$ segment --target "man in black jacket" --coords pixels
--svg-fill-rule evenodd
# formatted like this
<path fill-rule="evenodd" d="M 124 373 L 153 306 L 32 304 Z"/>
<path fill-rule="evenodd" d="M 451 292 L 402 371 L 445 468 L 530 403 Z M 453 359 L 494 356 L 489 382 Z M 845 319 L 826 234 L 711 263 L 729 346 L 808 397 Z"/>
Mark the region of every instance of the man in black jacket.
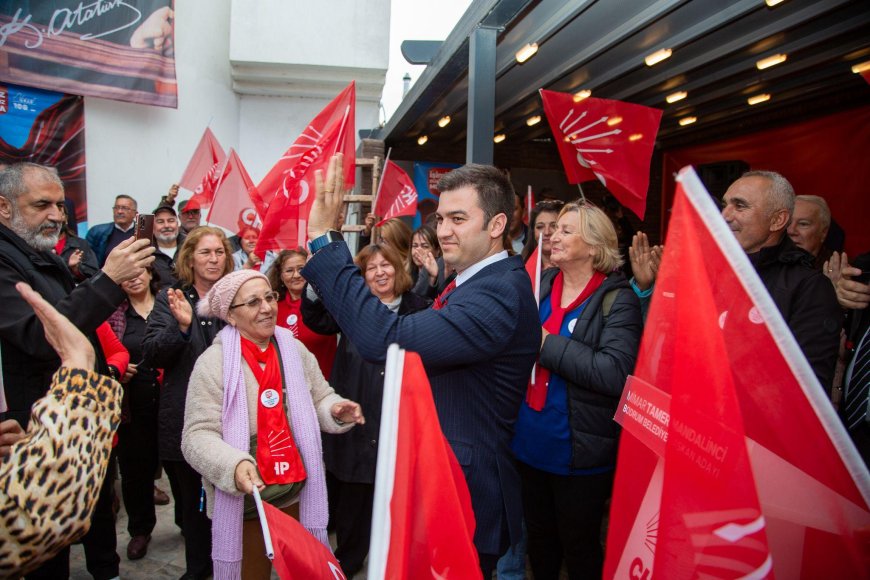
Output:
<path fill-rule="evenodd" d="M 60 365 L 60 358 L 45 338 L 42 324 L 14 287 L 17 282 L 26 282 L 69 319 L 89 338 L 97 353 L 96 372 L 109 374 L 95 331 L 126 297 L 119 283 L 136 277 L 154 259 L 147 241 L 124 240 L 108 257 L 105 266 L 92 277 L 76 286 L 67 265 L 53 253 L 63 221 L 64 189 L 54 168 L 28 163 L 0 166 L 0 305 L 0 346 L 2 350 L 2 371 L 8 410 L 0 419 L 15 419 L 26 429 L 31 405 L 47 392 L 53 374 Z M 100 569 L 91 570 L 95 578 L 110 578 L 118 574 L 117 556 L 114 552 L 114 520 L 111 520 L 111 537 L 94 538 L 94 544 L 98 549 L 110 542 L 111 554 L 100 555 Z M 68 549 L 27 578 L 57 578 L 69 576 Z"/>
<path fill-rule="evenodd" d="M 813 256 L 797 247 L 786 234 L 794 210 L 795 196 L 791 184 L 780 174 L 769 171 L 749 171 L 733 183 L 724 195 L 722 214 L 739 243 L 746 253 L 790 329 L 822 386 L 830 393 L 838 352 L 842 315 L 832 283 L 813 266 Z"/>

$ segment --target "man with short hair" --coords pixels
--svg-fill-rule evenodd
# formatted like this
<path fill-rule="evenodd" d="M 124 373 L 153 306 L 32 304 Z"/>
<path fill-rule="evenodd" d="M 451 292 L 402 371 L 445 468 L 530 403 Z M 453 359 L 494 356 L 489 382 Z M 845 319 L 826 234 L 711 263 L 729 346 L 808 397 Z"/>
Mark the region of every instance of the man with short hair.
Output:
<path fill-rule="evenodd" d="M 831 212 L 824 198 L 814 195 L 800 195 L 795 197 L 795 203 L 793 217 L 787 229 L 788 235 L 797 246 L 813 255 L 815 268 L 821 271 L 823 264 L 830 258 L 832 251 L 824 245 L 831 223 Z"/>
<path fill-rule="evenodd" d="M 179 223 L 174 208 L 169 205 L 160 205 L 154 211 L 154 235 L 158 250 L 155 254 L 154 270 L 159 278 L 159 285 L 161 289 L 171 286 L 177 282 L 174 268 L 177 252 L 187 234 L 180 231 Z"/>
<path fill-rule="evenodd" d="M 525 244 L 528 233 L 528 227 L 523 223 L 524 209 L 525 211 L 523 199 L 520 195 L 514 195 L 514 201 L 513 212 L 511 216 L 508 238 L 509 246 L 515 254 L 520 254 Z"/>
<path fill-rule="evenodd" d="M 540 346 L 541 326 L 531 286 L 520 256 L 509 257 L 504 247 L 516 198 L 509 179 L 495 167 L 470 164 L 446 174 L 436 187 L 441 191 L 437 213 L 437 232 L 446 266 L 457 271 L 456 279 L 441 293 L 432 309 L 405 316 L 396 315 L 371 294 L 339 233 L 331 230 L 342 210 L 343 182 L 340 155 L 332 159 L 325 183 L 318 174 L 316 197 L 308 221 L 309 246 L 313 254 L 303 273 L 347 337 L 366 361 L 383 362 L 390 343 L 420 354 L 430 380 L 434 401 L 444 435 L 450 443 L 466 476 L 477 524 L 474 539 L 485 578 L 489 578 L 499 557 L 521 537 L 521 515 L 520 479 L 510 449 L 514 423 Z"/>
<path fill-rule="evenodd" d="M 826 392 L 830 392 L 838 354 L 839 338 L 842 316 L 833 287 L 828 279 L 812 267 L 812 257 L 793 243 L 785 233 L 794 211 L 795 198 L 792 186 L 782 175 L 769 171 L 751 171 L 746 173 L 729 187 L 723 198 L 722 215 L 750 260 L 793 334 L 803 353 Z"/>
<path fill-rule="evenodd" d="M 89 230 L 86 236 L 86 240 L 95 253 L 101 267 L 105 264 L 106 258 L 111 251 L 123 241 L 133 236 L 135 232 L 135 221 L 138 205 L 135 199 L 128 195 L 121 194 L 116 197 L 113 208 L 113 222 L 94 225 Z"/>
<path fill-rule="evenodd" d="M 181 226 L 182 231 L 186 234 L 197 227 L 201 226 L 201 207 L 199 203 L 196 199 L 189 199 L 191 200 L 182 201 L 179 205 L 179 210 Z"/>
<path fill-rule="evenodd" d="M 0 419 L 14 419 L 26 428 L 33 403 L 45 394 L 60 363 L 59 357 L 45 338 L 42 323 L 14 287 L 17 282 L 26 282 L 86 335 L 96 350 L 95 372 L 108 375 L 109 370 L 95 331 L 127 296 L 119 284 L 137 276 L 153 259 L 147 241 L 124 240 L 108 256 L 101 270 L 76 286 L 67 265 L 52 251 L 58 240 L 63 221 L 64 192 L 62 182 L 53 168 L 30 163 L 16 163 L 0 168 L 0 302 L 5 306 L 0 312 L 0 348 L 2 352 L 2 371 L 8 410 Z M 104 485 L 97 505 L 91 530 L 83 539 L 88 557 L 88 569 L 95 577 L 110 578 L 117 576 L 119 559 L 115 551 L 116 538 L 111 507 L 111 485 Z M 69 578 L 69 550 L 65 550 L 27 578 Z"/>

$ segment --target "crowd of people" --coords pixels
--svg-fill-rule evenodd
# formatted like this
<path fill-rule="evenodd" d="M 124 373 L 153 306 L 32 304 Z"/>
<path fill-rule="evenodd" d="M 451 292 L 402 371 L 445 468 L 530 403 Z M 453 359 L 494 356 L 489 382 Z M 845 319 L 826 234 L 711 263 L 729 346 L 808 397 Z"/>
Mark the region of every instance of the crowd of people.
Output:
<path fill-rule="evenodd" d="M 116 468 L 128 519 L 127 559 L 145 558 L 156 522 L 155 501 L 162 501 L 154 479 L 166 472 L 185 556 L 185 578 L 269 578 L 271 573 L 251 492 L 298 520 L 325 545 L 334 531 L 337 557 L 348 579 L 363 568 L 369 548 L 386 350 L 392 342 L 419 354 L 428 374 L 441 427 L 466 477 L 476 521 L 474 540 L 483 577 L 524 578 L 529 567 L 535 579 L 600 577 L 603 564 L 602 528 L 613 483 L 621 429 L 613 420 L 626 378 L 634 367 L 656 278 L 666 250 L 638 231 L 625 252 L 619 242 L 626 225 L 586 200 L 542 199 L 523 221 L 523 204 L 505 173 L 491 166 L 469 164 L 442 176 L 438 211 L 415 231 L 402 220 L 368 216 L 361 249 L 354 256 L 336 228 L 343 215 L 341 155 L 336 155 L 318 185 L 308 224 L 308 246 L 256 255 L 259 229 L 247 224 L 230 239 L 221 228 L 203 225 L 196 199 L 177 204 L 177 185 L 157 202 L 151 239 L 135 236 L 138 202 L 126 194 L 115 198 L 111 223 L 93 225 L 84 239 L 78 238 L 55 170 L 26 162 L 0 166 L 0 340 L 6 408 L 0 428 L 0 575 L 40 579 L 69 577 L 69 542 L 82 539 L 88 570 L 96 580 L 117 578 L 120 570 L 113 500 Z M 735 181 L 723 196 L 722 215 L 751 262 L 865 459 L 870 457 L 867 411 L 870 386 L 868 254 L 850 262 L 823 197 L 796 194 L 783 175 L 753 170 Z M 24 457 L 42 453 L 40 488 L 24 488 Z M 539 254 L 543 269 L 537 301 L 525 265 Z M 70 500 L 56 506 L 42 485 L 70 485 Z M 14 520 L 35 510 L 39 517 Z"/>

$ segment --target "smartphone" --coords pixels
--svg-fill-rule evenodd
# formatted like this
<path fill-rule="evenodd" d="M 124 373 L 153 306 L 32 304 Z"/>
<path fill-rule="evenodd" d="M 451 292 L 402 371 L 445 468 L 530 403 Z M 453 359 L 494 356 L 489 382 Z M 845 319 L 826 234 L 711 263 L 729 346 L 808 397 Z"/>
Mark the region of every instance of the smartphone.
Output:
<path fill-rule="evenodd" d="M 138 214 L 136 220 L 135 239 L 147 239 L 156 247 L 154 236 L 154 214 Z"/>

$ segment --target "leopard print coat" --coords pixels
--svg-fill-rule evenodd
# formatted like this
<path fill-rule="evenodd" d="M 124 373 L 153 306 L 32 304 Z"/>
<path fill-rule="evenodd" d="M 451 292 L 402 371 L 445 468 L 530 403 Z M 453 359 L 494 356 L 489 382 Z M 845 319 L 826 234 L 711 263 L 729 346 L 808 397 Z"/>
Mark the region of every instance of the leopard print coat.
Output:
<path fill-rule="evenodd" d="M 112 439 L 120 420 L 121 385 L 109 378 L 87 370 L 62 367 L 55 373 L 50 391 L 32 407 L 30 423 L 25 438 L 13 445 L 9 455 L 0 459 L 0 578 L 20 577 L 51 558 L 64 547 L 81 537 L 87 532 L 109 461 Z"/>

